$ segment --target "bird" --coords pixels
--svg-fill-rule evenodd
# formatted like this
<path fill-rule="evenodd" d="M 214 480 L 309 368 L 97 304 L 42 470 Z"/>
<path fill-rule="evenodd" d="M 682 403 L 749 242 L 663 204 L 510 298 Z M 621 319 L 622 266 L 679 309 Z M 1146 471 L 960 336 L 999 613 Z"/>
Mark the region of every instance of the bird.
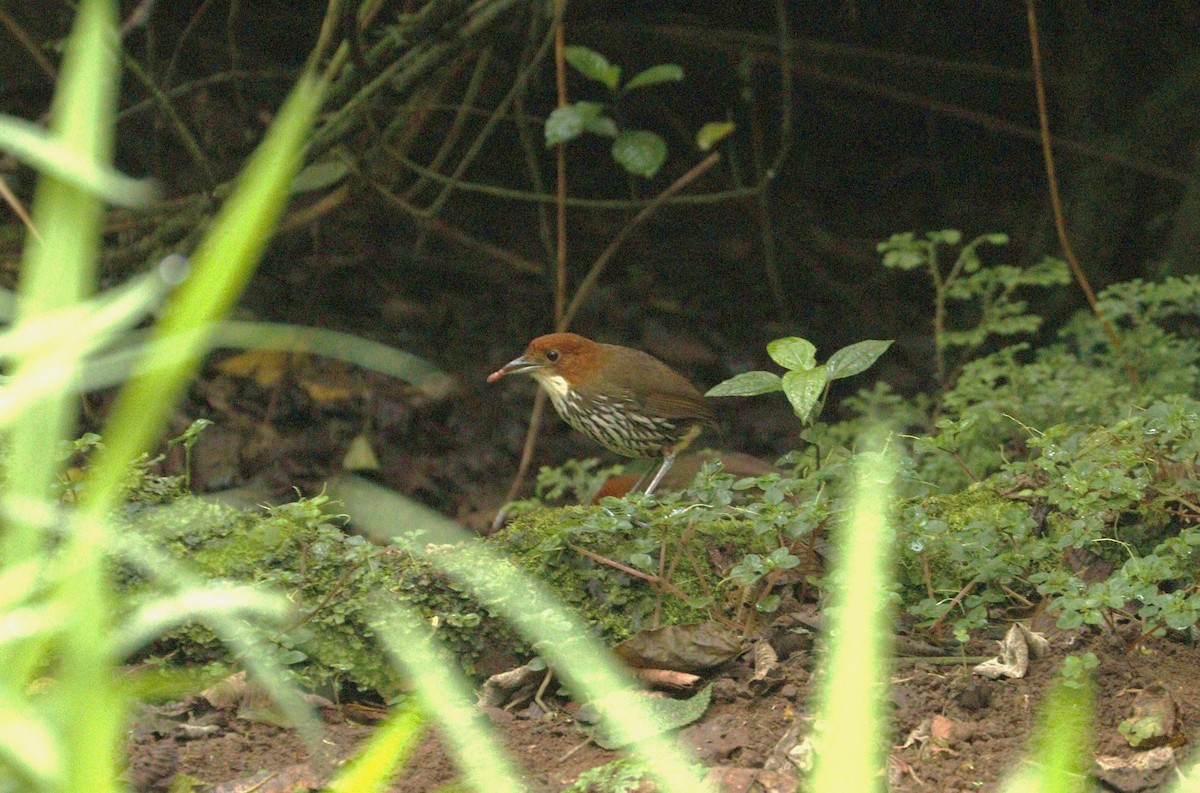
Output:
<path fill-rule="evenodd" d="M 523 354 L 486 377 L 489 384 L 511 374 L 529 374 L 547 392 L 557 413 L 571 427 L 615 453 L 632 458 L 663 458 L 645 493 L 652 494 L 674 462 L 677 455 L 699 436 L 705 426 L 716 426 L 716 415 L 702 394 L 688 380 L 648 353 L 627 347 L 597 342 L 573 333 L 553 333 L 532 339 Z"/>

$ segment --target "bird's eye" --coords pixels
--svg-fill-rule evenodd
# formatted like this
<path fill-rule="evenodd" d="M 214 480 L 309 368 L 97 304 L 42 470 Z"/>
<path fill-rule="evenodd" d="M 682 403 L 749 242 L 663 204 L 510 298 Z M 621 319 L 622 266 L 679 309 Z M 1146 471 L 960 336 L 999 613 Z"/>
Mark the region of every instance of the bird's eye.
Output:
<path fill-rule="evenodd" d="M 560 355 L 558 351 L 552 349 L 547 352 L 546 355 L 547 360 L 553 363 L 559 359 Z"/>

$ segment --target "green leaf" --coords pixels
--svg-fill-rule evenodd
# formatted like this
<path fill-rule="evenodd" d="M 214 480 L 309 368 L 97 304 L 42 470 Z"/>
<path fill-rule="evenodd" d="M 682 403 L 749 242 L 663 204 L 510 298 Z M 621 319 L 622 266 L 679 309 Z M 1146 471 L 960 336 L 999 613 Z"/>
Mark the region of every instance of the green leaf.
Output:
<path fill-rule="evenodd" d="M 552 147 L 576 138 L 586 129 L 588 125 L 596 121 L 603 109 L 603 105 L 598 103 L 583 101 L 555 109 L 547 119 L 544 130 L 547 147 Z"/>
<path fill-rule="evenodd" d="M 682 67 L 675 64 L 660 64 L 651 67 L 641 72 L 630 79 L 622 89 L 626 92 L 653 85 L 671 81 L 678 82 L 683 80 L 684 74 Z"/>
<path fill-rule="evenodd" d="M 792 405 L 795 413 L 802 421 L 808 421 L 829 380 L 826 366 L 819 366 L 808 370 L 790 371 L 783 376 L 782 381 L 783 391 Z"/>
<path fill-rule="evenodd" d="M 928 258 L 924 253 L 917 250 L 890 250 L 885 252 L 882 261 L 883 266 L 891 269 L 910 270 L 927 264 Z"/>
<path fill-rule="evenodd" d="M 846 346 L 834 353 L 828 360 L 825 365 L 828 370 L 830 380 L 846 378 L 860 373 L 870 368 L 883 353 L 893 344 L 893 340 L 866 340 Z"/>
<path fill-rule="evenodd" d="M 753 371 L 736 375 L 716 385 L 704 395 L 710 397 L 735 396 L 754 396 L 781 390 L 782 386 L 781 378 L 774 373 L 762 371 Z"/>
<path fill-rule="evenodd" d="M 778 609 L 781 602 L 781 597 L 776 594 L 772 594 L 760 599 L 755 605 L 755 609 L 762 613 L 773 613 Z"/>
<path fill-rule="evenodd" d="M 291 190 L 292 195 L 326 189 L 342 181 L 350 173 L 347 163 L 340 159 L 331 159 L 310 164 L 302 169 L 292 181 Z"/>
<path fill-rule="evenodd" d="M 571 66 L 587 78 L 600 82 L 615 91 L 619 83 L 621 70 L 619 66 L 614 66 L 601 54 L 589 48 L 578 45 L 572 45 L 564 48 L 564 58 Z"/>
<path fill-rule="evenodd" d="M 605 116 L 600 116 L 585 122 L 584 131 L 610 138 L 616 138 L 619 132 L 616 123 L 612 118 Z"/>
<path fill-rule="evenodd" d="M 787 337 L 771 341 L 767 346 L 767 352 L 776 363 L 790 370 L 809 370 L 814 368 L 816 364 L 816 348 L 810 341 L 797 337 Z"/>
<path fill-rule="evenodd" d="M 699 719 L 707 709 L 711 701 L 712 689 L 711 684 L 693 696 L 684 700 L 664 698 L 648 698 L 642 693 L 625 691 L 615 693 L 609 696 L 618 703 L 631 697 L 637 698 L 650 715 L 650 720 L 629 725 L 633 734 L 624 736 L 624 741 L 611 734 L 603 723 L 596 726 L 592 733 L 592 738 L 602 748 L 613 750 L 646 737 L 688 725 Z"/>
<path fill-rule="evenodd" d="M 957 245 L 961 242 L 962 236 L 961 231 L 953 229 L 940 230 L 942 231 L 929 232 L 926 237 L 932 242 L 936 244 L 944 244 Z"/>
<path fill-rule="evenodd" d="M 696 134 L 696 145 L 702 151 L 710 151 L 715 144 L 729 135 L 737 128 L 733 122 L 709 122 L 704 124 Z"/>
<path fill-rule="evenodd" d="M 667 154 L 666 142 L 654 132 L 640 130 L 638 131 L 623 131 L 618 134 L 612 146 L 612 156 L 627 172 L 649 178 L 655 175 L 665 161 Z"/>

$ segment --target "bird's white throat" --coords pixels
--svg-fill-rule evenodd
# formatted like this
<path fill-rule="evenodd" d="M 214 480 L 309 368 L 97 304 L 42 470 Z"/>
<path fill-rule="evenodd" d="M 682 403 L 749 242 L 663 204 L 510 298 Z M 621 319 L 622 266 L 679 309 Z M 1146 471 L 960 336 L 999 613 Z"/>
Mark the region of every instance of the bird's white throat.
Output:
<path fill-rule="evenodd" d="M 539 382 L 546 390 L 550 396 L 556 407 L 565 401 L 570 390 L 570 386 L 567 380 L 562 376 L 557 374 L 537 373 L 536 377 Z"/>

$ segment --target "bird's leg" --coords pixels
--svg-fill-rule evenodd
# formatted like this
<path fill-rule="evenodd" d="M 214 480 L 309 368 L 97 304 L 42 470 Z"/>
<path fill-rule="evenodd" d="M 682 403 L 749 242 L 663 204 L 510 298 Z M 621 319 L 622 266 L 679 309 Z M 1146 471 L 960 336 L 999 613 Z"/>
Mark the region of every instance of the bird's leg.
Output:
<path fill-rule="evenodd" d="M 670 451 L 664 457 L 661 465 L 645 491 L 645 495 L 651 495 L 667 472 L 673 464 L 676 455 L 676 451 Z"/>
<path fill-rule="evenodd" d="M 627 492 L 630 493 L 636 493 L 650 474 L 656 470 L 659 463 L 657 461 L 644 471 Z"/>

